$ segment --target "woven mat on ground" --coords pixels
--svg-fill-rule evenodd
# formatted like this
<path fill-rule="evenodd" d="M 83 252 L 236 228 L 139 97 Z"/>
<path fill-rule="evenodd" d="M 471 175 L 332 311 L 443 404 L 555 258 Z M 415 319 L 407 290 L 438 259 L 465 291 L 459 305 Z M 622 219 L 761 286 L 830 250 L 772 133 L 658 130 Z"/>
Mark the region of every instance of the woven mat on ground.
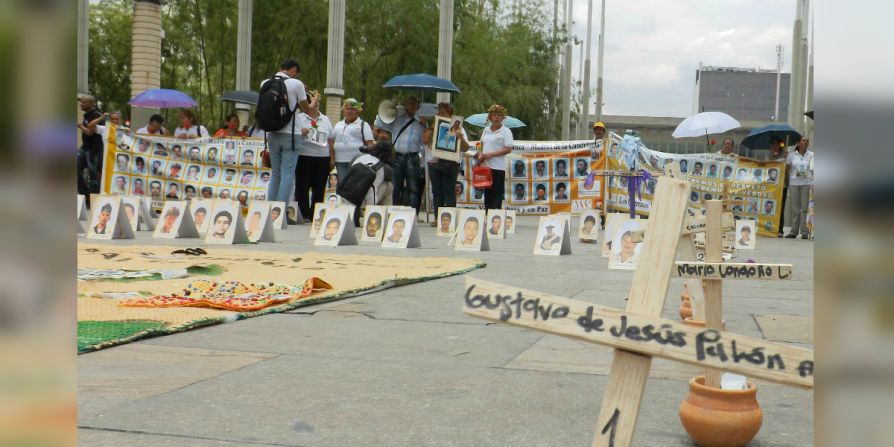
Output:
<path fill-rule="evenodd" d="M 485 266 L 480 261 L 458 258 L 390 257 L 309 252 L 305 253 L 284 253 L 256 251 L 247 247 L 207 248 L 208 255 L 171 258 L 162 258 L 171 252 L 170 246 L 119 246 L 78 244 L 78 267 L 99 269 L 162 270 L 201 265 L 217 265 L 225 270 L 217 276 L 209 277 L 198 275 L 178 279 L 134 282 L 96 281 L 78 282 L 78 352 L 83 353 L 130 342 L 144 337 L 174 333 L 205 326 L 289 310 L 313 304 L 336 300 L 391 287 L 465 273 Z M 192 307 L 170 307 L 156 308 L 119 306 L 119 299 L 83 297 L 92 293 L 107 292 L 140 292 L 143 296 L 163 295 L 182 290 L 192 281 L 204 278 L 219 281 L 237 281 L 251 283 L 301 284 L 311 277 L 317 277 L 332 285 L 331 290 L 316 293 L 301 299 L 251 312 L 242 312 Z"/>

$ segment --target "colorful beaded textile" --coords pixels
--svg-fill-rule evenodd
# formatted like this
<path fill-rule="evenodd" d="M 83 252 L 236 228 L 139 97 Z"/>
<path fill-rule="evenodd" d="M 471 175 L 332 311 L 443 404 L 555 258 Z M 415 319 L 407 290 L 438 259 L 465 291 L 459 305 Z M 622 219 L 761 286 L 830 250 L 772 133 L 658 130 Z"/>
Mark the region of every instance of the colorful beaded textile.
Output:
<path fill-rule="evenodd" d="M 123 301 L 118 305 L 128 307 L 205 307 L 242 312 L 253 311 L 307 297 L 315 292 L 332 289 L 331 285 L 319 278 L 311 277 L 300 287 L 270 283 L 244 283 L 236 281 L 219 282 L 205 279 L 191 282 L 186 288 L 180 292 L 169 295 L 161 295 L 143 298 L 139 298 Z"/>

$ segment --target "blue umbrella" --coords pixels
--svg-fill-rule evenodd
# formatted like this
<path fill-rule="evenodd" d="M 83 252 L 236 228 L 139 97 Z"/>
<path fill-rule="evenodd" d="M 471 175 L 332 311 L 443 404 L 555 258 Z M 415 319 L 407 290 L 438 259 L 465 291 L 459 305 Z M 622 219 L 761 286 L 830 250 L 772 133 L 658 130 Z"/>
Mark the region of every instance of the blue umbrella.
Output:
<path fill-rule="evenodd" d="M 480 113 L 469 116 L 465 120 L 466 123 L 479 127 L 485 127 L 490 124 L 487 118 L 488 114 L 484 113 Z M 513 128 L 526 127 L 525 123 L 518 119 L 510 116 L 506 116 L 503 121 L 503 125 L 511 129 Z"/>
<path fill-rule="evenodd" d="M 133 106 L 145 108 L 187 108 L 196 106 L 198 103 L 185 93 L 176 90 L 166 89 L 151 89 L 145 91 L 131 99 L 128 103 Z"/>
<path fill-rule="evenodd" d="M 414 89 L 426 91 L 457 93 L 461 93 L 460 89 L 451 81 L 426 74 L 419 74 L 399 75 L 392 78 L 383 85 L 384 88 L 401 88 Z"/>
<path fill-rule="evenodd" d="M 770 142 L 773 137 L 777 137 L 782 141 L 791 144 L 801 140 L 801 134 L 787 124 L 773 124 L 753 129 L 742 141 L 742 145 L 751 149 L 765 149 L 770 147 Z"/>

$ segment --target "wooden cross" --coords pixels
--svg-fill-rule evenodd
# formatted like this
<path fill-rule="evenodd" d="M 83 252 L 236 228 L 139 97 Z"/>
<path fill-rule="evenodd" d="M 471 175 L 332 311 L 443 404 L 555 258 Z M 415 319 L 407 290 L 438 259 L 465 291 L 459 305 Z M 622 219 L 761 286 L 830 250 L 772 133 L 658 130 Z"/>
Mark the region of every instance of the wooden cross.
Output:
<path fill-rule="evenodd" d="M 615 309 L 467 277 L 463 311 L 470 315 L 605 345 L 615 348 L 613 361 L 598 420 L 593 445 L 601 447 L 627 446 L 631 444 L 640 406 L 653 356 L 698 366 L 735 372 L 786 385 L 813 388 L 813 350 L 771 343 L 761 339 L 737 335 L 710 328 L 703 330 L 661 318 L 671 274 L 680 270 L 675 261 L 676 251 L 685 218 L 689 191 L 689 182 L 664 176 L 659 179 L 653 207 L 646 229 L 647 238 L 643 244 L 639 264 L 642 268 L 635 270 L 626 310 Z"/>
<path fill-rule="evenodd" d="M 603 197 L 603 204 L 601 214 L 604 218 L 607 212 L 609 212 L 610 200 L 611 192 L 608 184 L 605 183 L 606 179 L 613 177 L 641 177 L 644 175 L 642 171 L 626 170 L 613 170 L 603 169 L 601 170 L 595 170 L 591 171 L 590 175 L 603 178 L 605 197 Z M 635 202 L 631 206 L 635 207 Z"/>

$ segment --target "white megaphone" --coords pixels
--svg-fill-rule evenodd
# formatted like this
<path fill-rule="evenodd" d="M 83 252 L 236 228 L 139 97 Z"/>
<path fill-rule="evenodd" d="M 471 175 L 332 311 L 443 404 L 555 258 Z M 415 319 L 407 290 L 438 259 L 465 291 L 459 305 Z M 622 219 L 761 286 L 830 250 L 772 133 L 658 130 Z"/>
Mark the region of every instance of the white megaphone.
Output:
<path fill-rule="evenodd" d="M 379 104 L 377 114 L 378 112 L 378 117 L 382 122 L 386 124 L 390 124 L 394 122 L 396 118 L 397 112 L 397 108 L 395 104 L 390 99 L 385 99 Z"/>

